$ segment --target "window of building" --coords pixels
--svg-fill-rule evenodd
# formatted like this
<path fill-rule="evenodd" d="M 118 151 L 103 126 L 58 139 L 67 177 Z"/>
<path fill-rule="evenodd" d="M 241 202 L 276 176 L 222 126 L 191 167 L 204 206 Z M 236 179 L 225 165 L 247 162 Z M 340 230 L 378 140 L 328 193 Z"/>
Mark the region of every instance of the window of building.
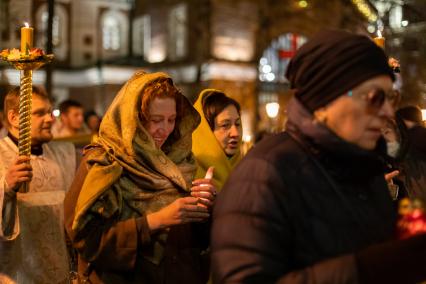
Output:
<path fill-rule="evenodd" d="M 144 59 L 148 59 L 150 54 L 151 46 L 151 17 L 148 15 L 144 15 L 134 20 L 133 39 L 133 50 L 134 54 L 139 56 L 143 56 Z"/>
<path fill-rule="evenodd" d="M 54 15 L 53 19 L 52 30 L 52 43 L 54 47 L 59 46 L 61 42 L 60 34 L 59 30 L 60 24 L 60 19 L 58 15 Z M 47 41 L 48 21 L 48 16 L 49 16 L 47 11 L 43 11 L 41 17 L 41 31 L 43 36 L 42 37 L 42 46 L 45 46 Z"/>
<path fill-rule="evenodd" d="M 264 51 L 259 63 L 259 77 L 260 81 L 269 82 L 283 83 L 287 82 L 285 75 L 289 61 L 294 55 L 296 51 L 302 44 L 306 42 L 306 37 L 296 34 L 290 33 L 282 35 L 272 42 L 270 46 Z"/>
<path fill-rule="evenodd" d="M 389 12 L 389 25 L 393 28 L 398 28 L 402 27 L 403 14 L 403 10 L 401 5 L 395 5 Z"/>
<path fill-rule="evenodd" d="M 106 50 L 111 50 L 115 51 L 120 49 L 120 24 L 118 20 L 114 15 L 115 14 L 111 13 L 107 15 L 106 15 L 104 19 L 103 18 L 102 31 L 102 40 L 103 48 Z"/>
<path fill-rule="evenodd" d="M 168 32 L 168 54 L 171 60 L 179 59 L 185 56 L 187 51 L 187 5 L 183 3 L 172 7 L 169 13 L 169 18 L 168 25 L 169 23 Z"/>
<path fill-rule="evenodd" d="M 6 40 L 9 39 L 9 2 L 7 1 L 2 1 L 0 0 L 0 35 L 2 40 Z"/>
<path fill-rule="evenodd" d="M 59 4 L 55 4 L 54 11 L 53 23 L 52 28 L 52 38 L 53 50 L 56 59 L 61 60 L 66 60 L 68 56 L 69 45 L 68 42 L 68 24 L 69 26 L 68 18 L 69 20 L 68 12 L 63 5 Z M 47 4 L 43 4 L 37 9 L 35 19 L 36 32 L 35 39 L 36 41 L 35 46 L 42 48 L 46 48 L 47 39 L 48 23 L 48 8 Z"/>

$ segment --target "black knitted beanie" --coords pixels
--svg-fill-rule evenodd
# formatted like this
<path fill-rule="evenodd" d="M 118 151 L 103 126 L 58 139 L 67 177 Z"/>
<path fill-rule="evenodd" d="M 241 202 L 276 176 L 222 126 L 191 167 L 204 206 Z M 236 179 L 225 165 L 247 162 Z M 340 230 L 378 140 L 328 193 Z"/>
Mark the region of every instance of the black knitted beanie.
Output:
<path fill-rule="evenodd" d="M 389 75 L 393 81 L 395 79 L 393 71 L 389 66 L 387 57 L 382 49 L 375 44 L 371 39 L 366 36 L 350 33 L 345 31 L 331 30 L 326 30 L 315 35 L 305 44 L 300 48 L 290 62 L 287 71 L 286 76 L 290 82 L 290 87 L 295 90 L 295 95 L 311 112 L 327 104 L 346 92 L 365 81 L 379 75 Z"/>

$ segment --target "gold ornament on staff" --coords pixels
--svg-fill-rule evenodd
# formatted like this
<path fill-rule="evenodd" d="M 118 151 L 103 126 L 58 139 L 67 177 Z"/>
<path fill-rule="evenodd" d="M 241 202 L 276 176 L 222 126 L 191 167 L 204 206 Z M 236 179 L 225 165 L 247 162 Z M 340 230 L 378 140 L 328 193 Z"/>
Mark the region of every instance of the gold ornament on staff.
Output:
<path fill-rule="evenodd" d="M 0 52 L 1 59 L 13 65 L 15 69 L 20 70 L 20 87 L 19 110 L 19 130 L 18 145 L 19 155 L 30 157 L 31 153 L 31 124 L 32 102 L 32 80 L 33 70 L 37 70 L 45 64 L 51 62 L 53 59 L 53 54 L 46 55 L 41 49 L 33 48 L 33 28 L 26 23 L 25 26 L 21 28 L 21 50 L 15 48 L 11 50 L 6 49 Z M 19 192 L 28 192 L 29 183 L 27 182 L 20 187 Z"/>

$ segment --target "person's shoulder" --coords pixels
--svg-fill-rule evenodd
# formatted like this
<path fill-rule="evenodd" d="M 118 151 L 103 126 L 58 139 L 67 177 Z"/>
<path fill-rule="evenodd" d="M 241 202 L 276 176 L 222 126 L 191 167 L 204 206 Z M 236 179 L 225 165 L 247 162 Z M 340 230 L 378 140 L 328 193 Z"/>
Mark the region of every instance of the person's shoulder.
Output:
<path fill-rule="evenodd" d="M 51 141 L 47 143 L 46 142 L 46 146 L 50 151 L 56 158 L 57 159 L 62 162 L 67 162 L 68 159 L 72 159 L 74 162 L 76 155 L 76 149 L 73 143 L 69 142 L 61 141 Z"/>
<path fill-rule="evenodd" d="M 266 138 L 254 146 L 231 173 L 230 179 L 232 182 L 245 181 L 249 180 L 255 182 L 263 182 L 266 177 L 278 177 L 282 178 L 297 175 L 303 167 L 308 159 L 306 155 L 295 140 L 286 132 L 283 132 Z"/>
<path fill-rule="evenodd" d="M 5 127 L 1 127 L 3 128 L 0 128 L 0 137 L 1 139 L 7 136 L 8 132 L 8 131 Z"/>
<path fill-rule="evenodd" d="M 44 145 L 43 155 L 49 156 L 53 160 L 60 165 L 64 172 L 64 174 L 68 174 L 72 176 L 75 172 L 77 160 L 77 153 L 73 143 L 69 142 L 59 141 L 50 141 Z"/>
<path fill-rule="evenodd" d="M 8 166 L 17 158 L 18 152 L 18 148 L 9 137 L 3 137 L 5 138 L 0 139 L 0 168 L 10 167 Z"/>
<path fill-rule="evenodd" d="M 407 129 L 407 133 L 410 135 L 414 135 L 421 134 L 426 132 L 426 128 L 423 127 L 419 125 L 415 125 L 412 127 Z"/>
<path fill-rule="evenodd" d="M 266 160 L 272 163 L 283 161 L 290 159 L 295 156 L 299 156 L 301 153 L 299 144 L 296 142 L 288 132 L 282 132 L 277 134 L 271 135 L 265 138 L 253 147 L 246 156 L 245 159 L 250 159 L 250 158 Z"/>
<path fill-rule="evenodd" d="M 9 141 L 10 139 L 10 137 L 9 139 L 6 135 L 5 137 L 1 137 L 0 140 L 0 144 L 6 144 L 8 139 Z"/>
<path fill-rule="evenodd" d="M 62 141 L 51 141 L 47 143 L 46 144 L 53 150 L 71 151 L 75 151 L 75 147 L 73 143 L 72 142 Z"/>
<path fill-rule="evenodd" d="M 410 131 L 414 133 L 418 133 L 422 135 L 426 135 L 426 128 L 422 126 L 418 125 L 413 127 L 408 131 Z"/>
<path fill-rule="evenodd" d="M 4 150 L 8 151 L 16 148 L 17 151 L 17 146 L 15 146 L 15 145 L 11 139 L 7 136 L 6 137 L 0 138 L 0 149 L 4 149 Z"/>

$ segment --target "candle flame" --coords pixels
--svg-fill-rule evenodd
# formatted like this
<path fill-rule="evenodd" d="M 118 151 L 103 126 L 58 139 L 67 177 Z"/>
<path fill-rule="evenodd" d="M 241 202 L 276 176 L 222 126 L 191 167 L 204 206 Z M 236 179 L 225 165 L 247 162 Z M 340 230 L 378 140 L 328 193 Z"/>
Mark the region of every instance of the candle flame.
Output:
<path fill-rule="evenodd" d="M 382 37 L 382 34 L 380 30 L 378 28 L 377 33 L 378 38 L 379 37 Z"/>
<path fill-rule="evenodd" d="M 28 22 L 24 22 L 25 27 L 27 27 L 28 29 L 29 25 Z"/>

